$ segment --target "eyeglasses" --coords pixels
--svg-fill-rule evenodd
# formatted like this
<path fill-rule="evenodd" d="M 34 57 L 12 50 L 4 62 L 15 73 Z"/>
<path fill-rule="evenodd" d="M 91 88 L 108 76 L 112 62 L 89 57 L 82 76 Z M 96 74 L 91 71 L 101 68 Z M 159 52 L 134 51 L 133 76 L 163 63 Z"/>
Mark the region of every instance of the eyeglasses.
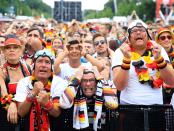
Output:
<path fill-rule="evenodd" d="M 160 36 L 159 39 L 163 41 L 164 40 L 167 38 L 169 40 L 173 39 L 172 38 L 172 36 L 168 35 L 166 36 Z"/>
<path fill-rule="evenodd" d="M 102 44 L 102 45 L 106 43 L 106 41 L 104 40 L 99 40 L 101 41 L 96 41 L 95 40 L 94 45 L 97 46 L 100 44 Z"/>
<path fill-rule="evenodd" d="M 133 28 L 131 31 L 131 33 L 134 33 L 139 31 L 140 32 L 145 32 L 146 30 L 146 29 L 142 27 L 140 28 Z"/>
<path fill-rule="evenodd" d="M 90 79 L 82 79 L 81 81 L 85 83 L 89 82 L 92 83 L 90 82 L 95 82 L 97 80 L 93 78 Z"/>

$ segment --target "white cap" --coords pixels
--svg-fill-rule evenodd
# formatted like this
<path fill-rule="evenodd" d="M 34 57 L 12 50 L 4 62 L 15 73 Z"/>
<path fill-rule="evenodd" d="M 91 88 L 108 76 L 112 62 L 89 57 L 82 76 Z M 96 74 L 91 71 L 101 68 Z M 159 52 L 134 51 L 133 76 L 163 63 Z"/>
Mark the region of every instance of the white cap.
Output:
<path fill-rule="evenodd" d="M 147 25 L 141 20 L 134 20 L 134 21 L 130 23 L 128 27 L 128 31 L 132 29 L 134 27 L 143 27 L 147 29 Z"/>

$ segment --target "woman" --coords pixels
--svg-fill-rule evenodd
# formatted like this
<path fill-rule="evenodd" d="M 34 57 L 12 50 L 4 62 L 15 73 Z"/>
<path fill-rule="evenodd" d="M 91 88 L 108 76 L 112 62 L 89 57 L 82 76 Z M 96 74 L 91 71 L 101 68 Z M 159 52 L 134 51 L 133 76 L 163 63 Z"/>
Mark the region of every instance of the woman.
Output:
<path fill-rule="evenodd" d="M 16 87 L 19 80 L 24 77 L 29 76 L 31 71 L 29 67 L 24 61 L 20 60 L 20 58 L 22 55 L 23 50 L 21 42 L 18 39 L 18 38 L 13 35 L 7 38 L 6 38 L 2 51 L 3 52 L 6 59 L 6 60 L 5 64 L 3 64 L 0 70 L 0 76 L 1 94 L 1 104 L 3 109 L 1 111 L 0 115 L 2 115 L 1 118 L 3 118 L 1 122 L 0 120 L 0 130 L 15 130 L 14 126 L 16 126 L 12 124 L 17 124 L 18 122 L 17 108 L 15 102 L 12 101 L 13 96 L 16 92 Z M 1 123 L 2 121 L 3 123 L 3 124 Z"/>

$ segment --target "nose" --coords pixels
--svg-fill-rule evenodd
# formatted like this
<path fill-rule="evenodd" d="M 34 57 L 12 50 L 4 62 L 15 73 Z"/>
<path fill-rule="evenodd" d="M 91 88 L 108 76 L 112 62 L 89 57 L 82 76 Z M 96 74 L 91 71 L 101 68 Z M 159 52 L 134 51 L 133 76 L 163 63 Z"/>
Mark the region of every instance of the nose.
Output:
<path fill-rule="evenodd" d="M 88 81 L 87 80 L 86 85 L 90 85 L 90 81 Z"/>

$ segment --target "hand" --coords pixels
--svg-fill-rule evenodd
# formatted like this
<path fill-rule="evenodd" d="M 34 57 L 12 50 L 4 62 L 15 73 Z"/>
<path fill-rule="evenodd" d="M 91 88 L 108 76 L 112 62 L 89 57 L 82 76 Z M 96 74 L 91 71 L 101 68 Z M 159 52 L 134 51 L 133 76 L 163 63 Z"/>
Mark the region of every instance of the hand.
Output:
<path fill-rule="evenodd" d="M 39 94 L 40 91 L 44 89 L 44 86 L 42 82 L 40 81 L 38 81 L 34 83 L 34 86 L 32 90 L 32 94 L 35 96 Z"/>
<path fill-rule="evenodd" d="M 88 53 L 84 46 L 82 44 L 78 45 L 80 46 L 81 52 L 81 56 L 85 56 L 86 54 L 87 53 Z"/>
<path fill-rule="evenodd" d="M 130 45 L 126 44 L 128 43 L 123 43 L 120 47 L 120 49 L 122 52 L 124 56 L 125 57 L 129 59 L 131 58 L 131 52 Z"/>
<path fill-rule="evenodd" d="M 45 105 L 49 100 L 49 96 L 47 92 L 45 91 L 40 91 L 37 97 L 37 102 L 41 104 L 40 105 L 44 107 Z"/>
<path fill-rule="evenodd" d="M 75 76 L 78 80 L 82 81 L 81 80 L 83 76 L 83 74 L 85 67 L 84 66 L 80 66 L 75 74 Z"/>
<path fill-rule="evenodd" d="M 152 42 L 152 51 L 154 58 L 154 59 L 158 59 L 161 55 L 161 46 L 154 41 L 150 41 Z"/>
<path fill-rule="evenodd" d="M 7 120 L 12 123 L 15 124 L 18 122 L 18 118 L 17 107 L 15 103 L 13 102 L 11 102 L 7 111 Z"/>
<path fill-rule="evenodd" d="M 96 66 L 93 66 L 92 68 L 94 72 L 95 78 L 98 80 L 102 80 L 103 78 L 101 74 L 99 72 Z"/>

